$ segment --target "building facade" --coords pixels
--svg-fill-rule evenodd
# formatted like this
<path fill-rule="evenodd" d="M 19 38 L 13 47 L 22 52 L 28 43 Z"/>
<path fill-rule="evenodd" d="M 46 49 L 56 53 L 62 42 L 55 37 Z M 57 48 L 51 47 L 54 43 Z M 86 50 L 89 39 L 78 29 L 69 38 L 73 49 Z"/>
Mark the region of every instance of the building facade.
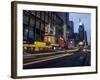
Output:
<path fill-rule="evenodd" d="M 66 13 L 62 13 L 64 14 L 63 16 L 61 12 L 59 12 L 59 14 L 56 12 L 39 11 L 24 10 L 23 11 L 23 43 L 25 44 L 29 44 L 33 46 L 34 47 L 42 48 L 44 47 L 42 46 L 51 48 L 52 46 L 56 46 L 61 48 L 64 47 L 64 42 L 66 38 L 65 31 L 66 31 L 65 27 L 66 29 L 66 18 L 64 19 L 62 18 L 66 17 Z"/>
<path fill-rule="evenodd" d="M 85 31 L 84 34 L 85 45 L 87 46 L 88 45 L 87 36 L 87 31 Z"/>
<path fill-rule="evenodd" d="M 79 41 L 83 41 L 84 39 L 84 24 L 80 21 L 79 27 L 78 32 L 79 30 Z"/>

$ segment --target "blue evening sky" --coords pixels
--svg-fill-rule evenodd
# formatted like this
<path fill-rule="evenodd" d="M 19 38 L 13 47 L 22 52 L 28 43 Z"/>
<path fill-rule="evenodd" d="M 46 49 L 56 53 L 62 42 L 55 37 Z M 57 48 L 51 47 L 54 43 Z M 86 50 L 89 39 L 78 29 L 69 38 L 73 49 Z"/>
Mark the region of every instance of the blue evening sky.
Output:
<path fill-rule="evenodd" d="M 91 14 L 89 13 L 69 13 L 69 20 L 73 21 L 74 23 L 74 32 L 77 32 L 78 34 L 79 23 L 79 19 L 81 19 L 81 21 L 84 25 L 84 28 L 87 32 L 87 40 L 89 44 L 91 41 Z"/>

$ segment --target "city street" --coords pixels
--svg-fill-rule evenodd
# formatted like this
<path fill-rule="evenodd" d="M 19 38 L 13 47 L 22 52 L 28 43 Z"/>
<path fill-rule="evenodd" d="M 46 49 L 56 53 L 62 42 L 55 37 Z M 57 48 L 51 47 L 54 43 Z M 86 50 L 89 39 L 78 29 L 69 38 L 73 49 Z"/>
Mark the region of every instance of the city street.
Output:
<path fill-rule="evenodd" d="M 42 60 L 41 58 L 37 60 L 32 62 L 32 58 L 29 62 L 25 63 L 24 62 L 23 69 L 29 69 L 44 68 L 49 68 L 64 67 L 73 67 L 77 66 L 75 67 L 80 66 L 90 66 L 91 61 L 90 63 L 91 59 L 90 61 L 90 53 L 84 52 L 76 52 L 74 53 L 63 53 L 57 54 L 50 56 L 52 55 L 48 56 L 42 57 Z"/>
<path fill-rule="evenodd" d="M 57 12 L 43 11 L 39 11 L 23 10 L 23 69 L 27 69 L 42 68 L 46 68 L 63 67 L 67 67 L 86 66 L 90 66 L 91 60 L 91 31 L 90 24 L 91 19 L 90 14 L 85 14 L 66 12 Z M 86 19 L 83 18 L 86 17 Z"/>

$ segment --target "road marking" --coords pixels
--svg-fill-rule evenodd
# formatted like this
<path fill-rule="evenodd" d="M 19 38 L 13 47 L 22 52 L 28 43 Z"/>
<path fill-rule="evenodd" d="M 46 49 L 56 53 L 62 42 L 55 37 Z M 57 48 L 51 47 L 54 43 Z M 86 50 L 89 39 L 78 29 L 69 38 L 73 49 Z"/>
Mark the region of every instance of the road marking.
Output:
<path fill-rule="evenodd" d="M 36 61 L 27 63 L 22 64 L 25 65 L 23 66 L 33 64 L 45 61 L 55 59 L 60 58 L 66 56 L 68 56 L 73 54 L 75 53 L 67 53 L 65 54 L 61 54 L 49 57 L 44 58 L 46 59 L 43 58 L 43 60 Z"/>

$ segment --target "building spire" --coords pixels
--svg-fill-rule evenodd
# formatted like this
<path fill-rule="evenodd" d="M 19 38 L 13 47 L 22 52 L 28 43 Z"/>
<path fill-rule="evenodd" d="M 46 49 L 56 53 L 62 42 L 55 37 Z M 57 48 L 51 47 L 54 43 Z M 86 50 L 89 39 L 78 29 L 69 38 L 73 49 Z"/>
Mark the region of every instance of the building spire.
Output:
<path fill-rule="evenodd" d="M 80 18 L 79 19 L 79 25 L 82 25 L 82 22 Z"/>

